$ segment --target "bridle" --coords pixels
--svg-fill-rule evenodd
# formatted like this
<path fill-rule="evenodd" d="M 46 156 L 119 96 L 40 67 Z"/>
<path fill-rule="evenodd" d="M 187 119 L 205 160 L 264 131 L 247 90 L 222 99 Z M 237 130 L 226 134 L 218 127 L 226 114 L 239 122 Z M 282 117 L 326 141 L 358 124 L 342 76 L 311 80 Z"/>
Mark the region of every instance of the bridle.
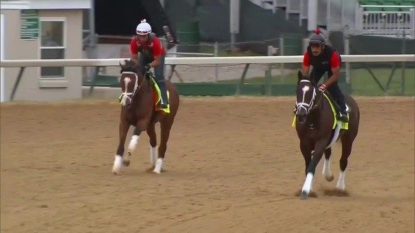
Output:
<path fill-rule="evenodd" d="M 134 88 L 132 92 L 127 92 L 128 90 L 128 85 L 131 81 L 131 78 L 127 77 L 124 78 L 124 82 L 125 88 L 124 92 L 120 95 L 119 100 L 120 98 L 120 102 L 124 107 L 126 104 L 127 100 L 133 101 L 132 100 L 132 98 L 135 96 L 136 92 L 140 89 L 144 82 L 144 77 L 142 80 L 140 84 L 138 84 L 138 76 L 135 72 L 125 71 L 121 73 L 121 75 L 128 74 L 132 74 L 136 77 L 135 78 Z"/>
<path fill-rule="evenodd" d="M 303 93 L 301 102 L 296 102 L 296 104 L 297 110 L 301 109 L 301 108 L 305 110 L 306 114 L 308 114 L 319 106 L 320 100 L 321 98 L 316 101 L 316 103 L 315 105 L 314 102 L 316 100 L 317 94 L 316 88 L 312 83 L 310 80 L 307 80 L 303 79 L 305 80 L 300 80 L 299 83 L 308 83 L 312 84 L 309 86 L 309 85 L 304 86 L 302 89 Z M 309 103 L 305 102 L 305 96 L 308 91 L 310 91 L 310 87 L 311 86 L 312 90 L 312 97 Z"/>

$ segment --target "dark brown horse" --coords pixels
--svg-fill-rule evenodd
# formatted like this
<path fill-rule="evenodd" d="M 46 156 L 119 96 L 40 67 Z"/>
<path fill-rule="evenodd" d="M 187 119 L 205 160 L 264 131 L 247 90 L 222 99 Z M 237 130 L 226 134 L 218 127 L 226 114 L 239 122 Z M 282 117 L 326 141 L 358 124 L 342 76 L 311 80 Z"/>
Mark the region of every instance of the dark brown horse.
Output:
<path fill-rule="evenodd" d="M 143 75 L 139 66 L 133 60 L 125 60 L 125 64 L 120 64 L 121 70 L 120 84 L 122 92 L 120 98 L 121 108 L 119 128 L 119 143 L 112 170 L 116 174 L 120 174 L 121 168 L 130 164 L 130 156 L 135 149 L 139 139 L 141 132 L 146 131 L 150 139 L 150 161 L 154 168 L 153 172 L 159 174 L 161 173 L 167 147 L 167 143 L 174 120 L 179 107 L 179 95 L 173 84 L 169 81 L 165 79 L 166 88 L 168 92 L 169 103 L 169 111 L 161 111 L 156 106 L 159 96 L 150 73 Z M 130 125 L 135 127 L 132 138 L 129 144 L 127 156 L 124 156 L 124 146 Z M 161 136 L 161 142 L 157 152 L 157 138 L 155 128 L 156 122 L 160 122 Z"/>
<path fill-rule="evenodd" d="M 298 73 L 298 82 L 296 90 L 296 115 L 294 119 L 293 126 L 295 126 L 300 142 L 300 149 L 305 161 L 306 179 L 300 194 L 301 199 L 306 199 L 312 189 L 312 183 L 316 168 L 324 153 L 325 157 L 323 169 L 322 173 L 327 181 L 332 181 L 334 178 L 331 172 L 330 165 L 331 147 L 337 140 L 341 139 L 342 147 L 342 152 L 340 160 L 340 168 L 341 170 L 337 185 L 338 190 L 345 191 L 345 173 L 348 162 L 348 158 L 351 153 L 353 143 L 358 133 L 360 117 L 359 107 L 354 99 L 348 95 L 344 95 L 348 109 L 349 123 L 344 123 L 336 120 L 335 106 L 334 102 L 328 94 L 320 92 L 313 81 L 308 77 L 304 77 L 300 70 Z"/>

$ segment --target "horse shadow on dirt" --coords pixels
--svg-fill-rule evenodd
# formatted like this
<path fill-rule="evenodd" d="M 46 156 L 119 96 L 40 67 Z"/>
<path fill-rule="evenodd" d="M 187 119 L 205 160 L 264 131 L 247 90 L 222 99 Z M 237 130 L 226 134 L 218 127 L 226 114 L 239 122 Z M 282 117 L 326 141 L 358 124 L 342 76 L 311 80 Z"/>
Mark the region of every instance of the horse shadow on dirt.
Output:
<path fill-rule="evenodd" d="M 350 192 L 346 190 L 342 190 L 335 188 L 324 187 L 320 187 L 318 191 L 324 196 L 333 197 L 349 197 L 351 196 Z M 319 196 L 316 191 L 315 192 L 314 190 L 309 193 L 309 197 L 314 198 L 318 198 Z M 299 190 L 295 192 L 294 196 L 299 197 L 301 194 L 302 190 Z"/>

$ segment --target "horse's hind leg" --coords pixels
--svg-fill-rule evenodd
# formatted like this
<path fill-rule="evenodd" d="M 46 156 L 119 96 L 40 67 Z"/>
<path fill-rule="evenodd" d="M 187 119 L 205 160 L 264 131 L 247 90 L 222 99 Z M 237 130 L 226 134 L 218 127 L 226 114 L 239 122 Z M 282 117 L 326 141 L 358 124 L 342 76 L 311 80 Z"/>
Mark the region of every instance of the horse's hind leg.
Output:
<path fill-rule="evenodd" d="M 345 182 L 346 169 L 348 164 L 348 159 L 351 153 L 352 148 L 353 140 L 350 135 L 351 134 L 346 134 L 341 138 L 342 146 L 342 154 L 340 160 L 340 173 L 336 187 L 341 190 L 345 190 L 346 187 Z"/>
<path fill-rule="evenodd" d="M 169 138 L 170 132 L 173 122 L 173 118 L 169 117 L 165 117 L 160 121 L 161 135 L 160 145 L 158 149 L 158 157 L 154 170 L 152 171 L 158 174 L 160 174 L 161 173 L 166 151 L 167 149 L 167 142 Z"/>
<path fill-rule="evenodd" d="M 149 137 L 150 147 L 150 162 L 152 166 L 156 166 L 155 165 L 157 158 L 157 137 L 155 129 L 155 123 L 151 123 L 148 127 L 147 129 L 147 133 Z"/>
<path fill-rule="evenodd" d="M 326 180 L 330 182 L 334 180 L 334 176 L 332 175 L 330 163 L 331 152 L 332 154 L 331 148 L 327 148 L 326 150 L 325 148 L 324 154 L 325 156 L 324 163 L 322 171 L 322 173 Z"/>

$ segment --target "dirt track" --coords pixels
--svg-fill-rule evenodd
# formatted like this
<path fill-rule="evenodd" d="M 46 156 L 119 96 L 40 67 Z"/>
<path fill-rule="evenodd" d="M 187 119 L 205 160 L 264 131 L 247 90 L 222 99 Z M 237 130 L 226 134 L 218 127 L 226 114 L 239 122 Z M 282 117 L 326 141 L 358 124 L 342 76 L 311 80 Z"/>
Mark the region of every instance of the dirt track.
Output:
<path fill-rule="evenodd" d="M 379 99 L 358 99 L 361 109 L 361 127 L 349 163 L 346 185 L 351 197 L 324 196 L 323 190 L 334 188 L 338 177 L 339 144 L 334 147 L 332 165 L 335 180 L 329 184 L 321 175 L 321 163 L 316 174 L 314 188 L 319 196 L 303 202 L 293 194 L 301 188 L 304 179 L 303 172 L 304 161 L 299 151 L 295 130 L 290 127 L 293 99 L 238 98 L 222 98 L 194 99 L 184 98 L 173 128 L 166 159 L 166 172 L 160 175 L 146 172 L 149 167 L 147 134 L 141 136 L 138 151 L 132 158 L 132 165 L 120 176 L 115 176 L 110 172 L 117 143 L 119 105 L 109 102 L 22 105 L 16 104 L 2 106 L 1 113 L 1 231 L 5 233 L 36 232 L 111 232 L 142 233 L 229 232 L 234 233 L 319 232 L 410 233 L 414 231 L 414 99 L 383 98 Z"/>

